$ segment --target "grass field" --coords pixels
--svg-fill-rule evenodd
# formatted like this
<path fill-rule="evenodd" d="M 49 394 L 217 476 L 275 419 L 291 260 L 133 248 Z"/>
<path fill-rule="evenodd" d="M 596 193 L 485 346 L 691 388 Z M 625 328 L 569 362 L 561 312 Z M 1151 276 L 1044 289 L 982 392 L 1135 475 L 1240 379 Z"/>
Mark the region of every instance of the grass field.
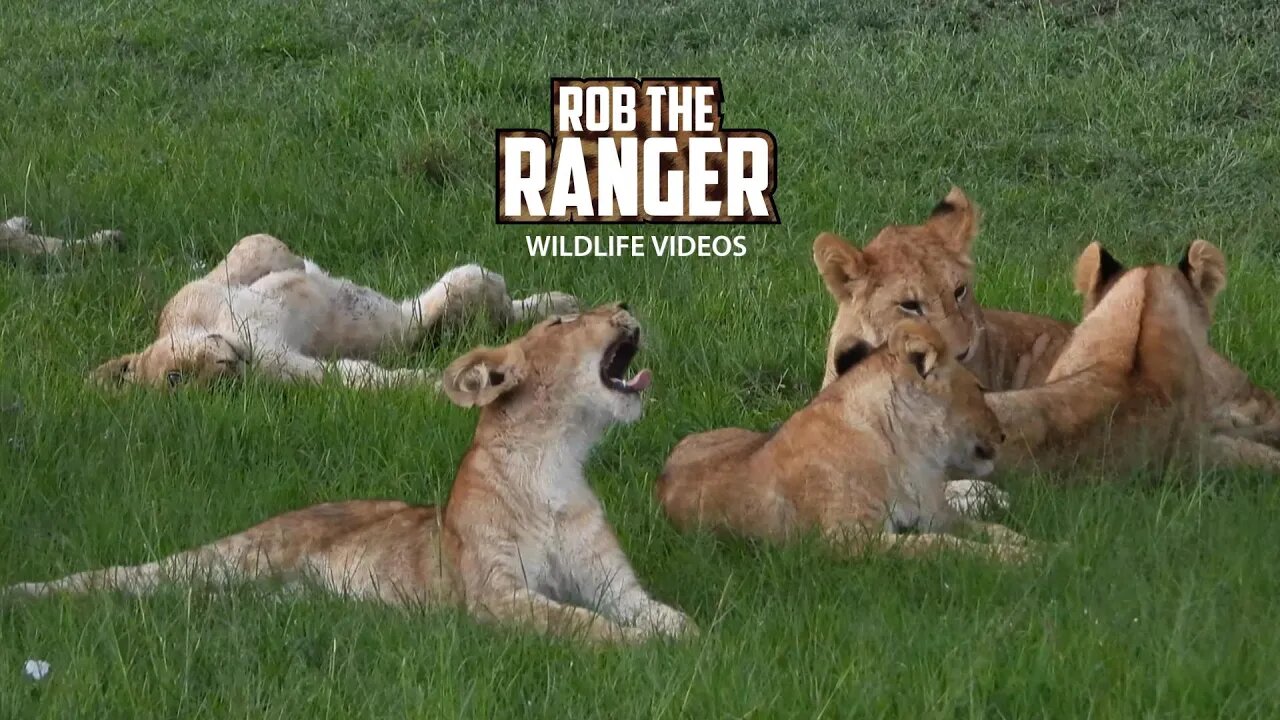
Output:
<path fill-rule="evenodd" d="M 809 260 L 812 237 L 828 228 L 862 241 L 884 224 L 919 219 L 954 181 L 987 211 L 976 253 L 983 304 L 1077 317 L 1068 263 L 1093 238 L 1127 261 L 1170 261 L 1198 235 L 1220 244 L 1232 264 L 1214 342 L 1265 386 L 1280 389 L 1280 308 L 1280 7 L 1264 0 L 1200 3 L 914 1 L 750 3 L 428 3 L 397 0 L 44 2 L 0 4 L 0 217 L 24 213 L 59 235 L 119 226 L 132 240 L 126 252 L 0 266 L 0 584 L 150 557 L 209 540 L 286 509 L 343 497 L 443 499 L 476 417 L 424 393 L 248 386 L 222 394 L 102 394 L 83 383 L 98 361 L 144 345 L 165 297 L 247 232 L 271 231 L 333 271 L 401 296 L 416 292 L 453 264 L 476 261 L 502 272 L 515 290 L 565 289 L 592 303 L 624 298 L 645 321 L 655 385 L 644 421 L 609 435 L 589 470 L 637 570 L 656 595 L 691 613 L 705 631 L 698 641 L 607 652 L 478 627 L 453 612 L 406 613 L 319 597 L 284 601 L 248 589 L 212 599 L 174 591 L 142 602 L 111 596 L 0 606 L 0 718 L 363 717 L 1275 717 L 1280 714 L 1280 489 L 1270 477 L 1219 476 L 1155 487 L 1120 477 L 1112 487 L 1050 489 L 1034 478 L 1014 478 L 1010 523 L 1035 537 L 1070 543 L 1038 566 L 1006 571 L 969 560 L 843 562 L 815 545 L 778 549 L 674 534 L 657 512 L 650 490 L 667 452 L 683 434 L 715 426 L 769 427 L 805 401 L 818 386 L 831 305 Z M 493 224 L 493 129 L 545 126 L 551 75 L 711 75 L 724 79 L 727 126 L 769 128 L 780 141 L 779 226 L 743 227 L 751 251 L 745 259 L 529 259 L 522 227 Z M 475 344 L 504 337 L 476 324 L 393 364 L 438 368 Z M 54 673 L 36 684 L 21 675 L 25 658 L 48 659 Z"/>

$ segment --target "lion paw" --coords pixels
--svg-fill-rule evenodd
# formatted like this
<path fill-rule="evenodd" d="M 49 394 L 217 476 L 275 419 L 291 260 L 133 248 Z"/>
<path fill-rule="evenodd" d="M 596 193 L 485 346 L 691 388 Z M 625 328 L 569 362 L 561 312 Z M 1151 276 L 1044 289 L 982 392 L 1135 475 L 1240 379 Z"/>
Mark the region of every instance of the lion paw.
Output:
<path fill-rule="evenodd" d="M 655 605 L 649 609 L 638 618 L 637 625 L 645 629 L 652 635 L 675 639 L 697 637 L 701 631 L 689 616 L 680 611 L 665 605 Z"/>
<path fill-rule="evenodd" d="M 945 483 L 945 496 L 947 504 L 963 517 L 977 519 L 996 511 L 1007 511 L 1009 507 L 1009 497 L 1007 493 L 991 483 L 977 480 L 958 480 Z"/>

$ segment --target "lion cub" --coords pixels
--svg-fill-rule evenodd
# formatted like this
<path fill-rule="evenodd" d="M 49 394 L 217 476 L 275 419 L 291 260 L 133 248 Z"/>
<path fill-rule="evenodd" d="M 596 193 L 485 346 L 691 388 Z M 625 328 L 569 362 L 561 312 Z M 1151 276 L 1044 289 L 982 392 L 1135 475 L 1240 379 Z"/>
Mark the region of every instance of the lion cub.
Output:
<path fill-rule="evenodd" d="M 992 471 L 1003 433 L 974 376 L 961 365 L 937 331 L 922 321 L 903 321 L 894 327 L 887 343 L 847 368 L 810 403 L 769 434 L 739 429 L 722 429 L 689 436 L 677 444 L 657 483 L 657 496 L 668 517 L 683 530 L 697 525 L 780 542 L 812 528 L 838 543 L 896 549 L 912 555 L 943 547 L 1017 562 L 1028 555 L 1029 543 L 1012 529 L 961 519 L 945 499 L 945 483 L 950 475 L 984 476 Z M 966 528 L 988 531 L 991 545 L 951 536 L 950 532 Z"/>
<path fill-rule="evenodd" d="M 117 248 L 123 245 L 124 235 L 118 230 L 102 230 L 84 238 L 70 240 L 31 233 L 31 221 L 24 217 L 13 217 L 0 224 L 0 253 L 8 253 L 31 256 L 60 256 L 80 247 L 97 248 Z"/>
<path fill-rule="evenodd" d="M 987 395 L 987 400 L 1010 433 L 1002 465 L 1070 470 L 1069 477 L 1077 476 L 1081 465 L 1104 465 L 1108 473 L 1141 468 L 1161 470 L 1178 458 L 1231 467 L 1249 467 L 1280 471 L 1280 451 L 1247 438 L 1220 433 L 1214 421 L 1212 373 L 1217 366 L 1208 338 L 1216 299 L 1227 283 L 1226 261 L 1220 250 L 1205 240 L 1195 240 L 1177 266 L 1151 264 L 1127 269 L 1095 241 L 1082 252 L 1075 268 L 1075 286 L 1083 301 L 1084 316 L 1055 360 L 1042 385 Z"/>
<path fill-rule="evenodd" d="M 652 379 L 647 369 L 627 379 L 626 372 L 639 347 L 640 326 L 623 305 L 609 305 L 581 315 L 549 319 L 505 347 L 476 349 L 453 362 L 445 372 L 444 391 L 461 407 L 482 407 L 473 443 L 462 460 L 445 507 L 411 506 L 399 501 L 353 501 L 324 504 L 281 515 L 241 533 L 152 563 L 75 574 L 55 581 L 12 586 L 9 592 L 34 596 L 108 588 L 135 594 L 151 593 L 162 581 L 218 587 L 272 576 L 294 585 L 306 579 L 335 594 L 399 604 L 460 604 L 476 617 L 553 634 L 585 633 L 593 641 L 635 641 L 659 634 L 675 636 L 697 632 L 685 614 L 651 598 L 639 583 L 585 477 L 583 463 L 609 425 L 635 421 L 642 415 L 642 394 Z"/>
<path fill-rule="evenodd" d="M 974 296 L 975 271 L 970 251 L 979 231 L 980 210 L 959 187 L 953 187 L 921 224 L 885 226 L 861 249 L 829 232 L 815 238 L 812 257 L 837 308 L 829 336 L 824 385 L 836 378 L 835 367 L 841 355 L 881 343 L 897 320 L 910 316 L 923 319 L 939 330 L 953 348 L 960 348 L 961 361 L 992 391 L 1017 391 L 1043 385 L 1072 339 L 1074 325 L 1050 317 L 981 307 Z M 1244 465 L 1271 468 L 1280 446 L 1280 403 L 1269 391 L 1253 384 L 1244 372 L 1210 347 L 1197 354 L 1206 391 L 1213 444 L 1234 449 Z M 1083 397 L 1064 396 L 1076 409 L 1095 395 L 1082 383 Z"/>
<path fill-rule="evenodd" d="M 243 375 L 250 366 L 260 376 L 283 381 L 320 381 L 331 374 L 347 385 L 362 387 L 435 383 L 438 379 L 435 373 L 381 367 L 370 361 L 380 354 L 413 346 L 437 325 L 482 311 L 501 324 L 576 310 L 576 299 L 561 293 L 547 293 L 512 301 L 502 276 L 475 265 L 453 268 L 421 295 L 400 302 L 344 279 L 332 277 L 315 264 L 296 255 L 279 239 L 260 234 L 242 238 L 219 265 L 204 277 L 188 283 L 171 298 L 160 314 L 157 339 L 144 350 L 119 357 L 100 365 L 91 376 L 106 385 L 139 384 L 163 387 L 214 382 Z"/>

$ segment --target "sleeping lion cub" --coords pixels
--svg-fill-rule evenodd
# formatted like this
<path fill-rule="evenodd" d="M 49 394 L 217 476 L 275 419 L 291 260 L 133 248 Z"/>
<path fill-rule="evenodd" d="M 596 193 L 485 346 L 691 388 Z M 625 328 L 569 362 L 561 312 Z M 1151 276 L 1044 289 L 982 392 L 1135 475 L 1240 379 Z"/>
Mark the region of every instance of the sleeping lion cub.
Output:
<path fill-rule="evenodd" d="M 473 264 L 451 270 L 419 297 L 398 302 L 344 279 L 331 277 L 315 264 L 296 256 L 281 240 L 262 234 L 243 237 L 213 271 L 179 289 L 160 313 L 158 338 L 144 350 L 108 361 L 95 370 L 92 377 L 107 385 L 134 384 L 169 387 L 190 383 L 205 384 L 242 375 L 248 367 L 268 378 L 287 381 L 320 381 L 332 373 L 345 385 L 366 387 L 436 382 L 436 375 L 415 370 L 382 368 L 369 360 L 382 353 L 415 345 L 432 328 L 470 313 L 484 312 L 501 324 L 576 310 L 576 300 L 566 294 L 546 293 L 513 302 L 502 277 Z"/>
<path fill-rule="evenodd" d="M 731 428 L 686 437 L 673 450 L 655 488 L 660 502 L 672 522 L 681 529 L 701 526 L 780 542 L 811 529 L 845 547 L 895 549 L 914 556 L 941 547 L 1016 562 L 1027 558 L 1031 544 L 1009 528 L 960 518 L 944 497 L 947 478 L 957 474 L 981 477 L 991 472 L 1004 435 L 974 376 L 958 362 L 937 331 L 921 321 L 903 321 L 894 327 L 886 344 L 864 356 L 771 434 Z M 986 530 L 990 545 L 950 535 L 956 530 Z"/>
<path fill-rule="evenodd" d="M 31 221 L 25 217 L 13 217 L 0 224 L 0 254 L 14 254 L 30 256 L 58 256 L 63 255 L 77 248 L 118 248 L 123 244 L 124 238 L 123 234 L 116 230 L 102 230 L 80 239 L 65 239 L 31 233 Z"/>
<path fill-rule="evenodd" d="M 673 636 L 697 632 L 685 614 L 651 598 L 639 583 L 585 477 L 583 467 L 589 452 L 610 425 L 635 421 L 642 415 L 642 394 L 652 379 L 647 369 L 628 379 L 627 370 L 639 346 L 640 326 L 623 305 L 609 305 L 581 315 L 547 320 L 508 346 L 476 349 L 455 361 L 445 372 L 444 390 L 457 405 L 482 407 L 474 439 L 460 466 L 444 508 L 415 506 L 396 501 L 353 501 L 324 504 L 278 516 L 244 532 L 151 563 L 75 574 L 55 581 L 11 586 L 9 593 L 32 596 L 86 592 L 99 587 L 144 595 L 165 582 L 219 587 L 272 576 L 294 587 L 307 580 L 332 593 L 396 604 L 459 604 L 478 618 L 562 635 L 581 633 L 595 641 L 637 641 L 659 634 Z"/>

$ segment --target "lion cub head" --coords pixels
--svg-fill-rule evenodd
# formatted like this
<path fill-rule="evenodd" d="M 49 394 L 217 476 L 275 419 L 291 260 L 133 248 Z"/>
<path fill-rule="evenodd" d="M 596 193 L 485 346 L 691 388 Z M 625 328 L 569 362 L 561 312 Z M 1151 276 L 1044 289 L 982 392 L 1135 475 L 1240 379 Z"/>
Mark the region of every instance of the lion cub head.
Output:
<path fill-rule="evenodd" d="M 901 438 L 892 442 L 895 446 L 904 441 L 939 460 L 953 477 L 983 477 L 993 471 L 997 452 L 1004 439 L 1004 434 L 996 416 L 985 400 L 982 387 L 976 377 L 956 359 L 954 351 L 938 331 L 923 320 L 903 320 L 893 326 L 887 343 L 867 356 L 866 360 L 847 370 L 838 381 L 854 398 L 867 397 L 875 391 L 866 384 L 887 384 L 889 395 L 884 411 L 893 419 L 884 427 Z"/>
<path fill-rule="evenodd" d="M 550 318 L 533 327 L 525 336 L 499 348 L 478 348 L 457 359 L 445 370 L 442 385 L 450 400 L 462 407 L 482 406 L 502 413 L 521 422 L 571 424 L 601 428 L 615 422 L 633 422 L 641 416 L 643 404 L 641 394 L 650 384 L 652 376 L 647 368 L 628 378 L 629 365 L 640 348 L 640 325 L 623 303 L 602 306 L 585 313 Z"/>
<path fill-rule="evenodd" d="M 211 385 L 218 381 L 242 377 L 248 364 L 249 352 L 239 341 L 215 332 L 164 335 L 141 352 L 125 355 L 105 362 L 91 373 L 92 379 L 106 386 L 116 386 L 131 384 L 173 388 L 183 385 Z"/>
<path fill-rule="evenodd" d="M 839 309 L 831 331 L 823 386 L 835 379 L 842 354 L 851 353 L 854 358 L 883 343 L 892 327 L 903 318 L 920 318 L 934 327 L 963 362 L 973 354 L 981 327 L 981 310 L 973 298 L 974 271 L 969 251 L 978 229 L 979 213 L 960 188 L 954 186 L 923 224 L 886 226 L 862 250 L 830 232 L 819 235 L 814 242 L 814 261 Z"/>

